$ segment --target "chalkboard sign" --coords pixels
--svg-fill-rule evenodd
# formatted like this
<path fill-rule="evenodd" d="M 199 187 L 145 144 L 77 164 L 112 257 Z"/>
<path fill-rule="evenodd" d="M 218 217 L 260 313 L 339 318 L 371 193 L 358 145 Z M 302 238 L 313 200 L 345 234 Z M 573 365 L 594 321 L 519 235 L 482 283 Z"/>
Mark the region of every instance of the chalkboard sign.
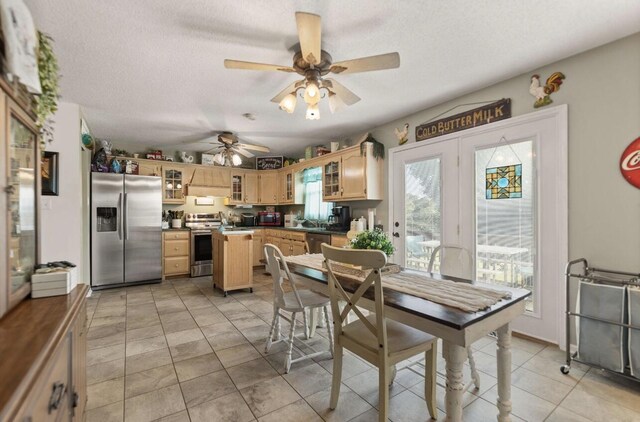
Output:
<path fill-rule="evenodd" d="M 270 170 L 279 169 L 283 167 L 284 160 L 283 156 L 272 156 L 268 157 L 256 157 L 256 169 L 261 170 Z"/>

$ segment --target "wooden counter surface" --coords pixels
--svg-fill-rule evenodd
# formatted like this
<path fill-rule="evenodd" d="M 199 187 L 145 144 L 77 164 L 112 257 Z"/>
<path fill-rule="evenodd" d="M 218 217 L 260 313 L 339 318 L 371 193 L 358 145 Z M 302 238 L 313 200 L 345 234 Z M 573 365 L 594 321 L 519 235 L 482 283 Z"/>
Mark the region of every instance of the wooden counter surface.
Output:
<path fill-rule="evenodd" d="M 42 371 L 53 353 L 64 338 L 81 307 L 88 291 L 88 285 L 80 284 L 71 293 L 67 295 L 35 299 L 27 299 L 22 302 L 0 320 L 0 381 L 0 420 L 4 421 L 7 415 L 11 415 L 31 390 L 38 374 Z"/>

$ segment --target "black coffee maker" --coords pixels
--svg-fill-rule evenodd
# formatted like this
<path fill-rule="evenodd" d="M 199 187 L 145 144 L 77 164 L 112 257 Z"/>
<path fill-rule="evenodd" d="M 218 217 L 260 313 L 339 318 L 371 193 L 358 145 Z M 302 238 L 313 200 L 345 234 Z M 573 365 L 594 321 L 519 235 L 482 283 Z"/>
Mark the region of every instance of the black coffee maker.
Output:
<path fill-rule="evenodd" d="M 332 208 L 332 213 L 329 217 L 328 229 L 333 230 L 348 231 L 350 227 L 350 213 L 349 206 L 337 206 Z"/>

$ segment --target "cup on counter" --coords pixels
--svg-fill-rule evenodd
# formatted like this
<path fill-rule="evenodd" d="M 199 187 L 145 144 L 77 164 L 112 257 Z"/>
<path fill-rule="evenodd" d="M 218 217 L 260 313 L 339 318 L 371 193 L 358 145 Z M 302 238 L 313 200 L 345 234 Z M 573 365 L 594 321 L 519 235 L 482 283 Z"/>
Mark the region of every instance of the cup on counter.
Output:
<path fill-rule="evenodd" d="M 172 219 L 171 221 L 171 225 L 173 229 L 181 228 L 182 226 L 182 219 Z"/>

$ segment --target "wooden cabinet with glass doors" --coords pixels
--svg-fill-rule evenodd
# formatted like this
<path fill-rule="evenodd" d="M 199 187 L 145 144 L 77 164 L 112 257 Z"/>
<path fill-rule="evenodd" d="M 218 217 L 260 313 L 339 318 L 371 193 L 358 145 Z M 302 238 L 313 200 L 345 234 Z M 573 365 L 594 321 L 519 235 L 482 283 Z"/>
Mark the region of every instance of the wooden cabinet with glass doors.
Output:
<path fill-rule="evenodd" d="M 184 204 L 185 202 L 184 190 L 185 176 L 184 168 L 176 166 L 166 166 L 162 165 L 163 189 L 163 204 Z"/>
<path fill-rule="evenodd" d="M 334 201 L 340 197 L 340 177 L 341 157 L 339 156 L 326 162 L 323 166 L 323 200 L 327 202 Z"/>
<path fill-rule="evenodd" d="M 35 122 L 35 116 L 17 104 L 7 92 L 13 92 L 2 80 L 0 88 L 0 141 L 0 209 L 4 210 L 4 224 L 0 224 L 0 289 L 0 317 L 29 294 L 31 276 L 38 261 L 38 222 L 37 201 L 39 196 L 40 164 L 38 131 Z"/>

